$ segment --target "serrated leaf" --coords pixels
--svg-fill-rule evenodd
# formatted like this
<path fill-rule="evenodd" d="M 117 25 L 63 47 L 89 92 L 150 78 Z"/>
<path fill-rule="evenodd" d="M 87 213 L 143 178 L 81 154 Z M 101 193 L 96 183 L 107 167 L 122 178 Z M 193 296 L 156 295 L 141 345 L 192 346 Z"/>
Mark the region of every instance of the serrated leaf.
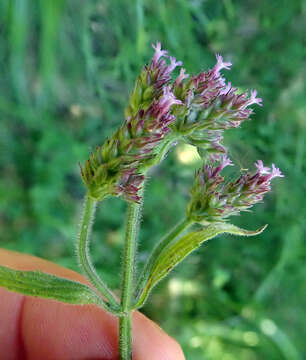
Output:
<path fill-rule="evenodd" d="M 27 295 L 55 300 L 72 304 L 96 304 L 106 308 L 107 305 L 96 292 L 89 287 L 78 282 L 59 277 L 38 271 L 24 271 L 14 270 L 0 265 L 0 287 L 3 287 L 11 291 Z"/>
<path fill-rule="evenodd" d="M 160 255 L 156 260 L 146 283 L 139 297 L 135 306 L 137 308 L 141 307 L 144 303 L 153 287 L 187 256 L 193 251 L 197 249 L 202 243 L 222 233 L 225 233 L 242 236 L 254 236 L 259 234 L 265 229 L 267 225 L 264 226 L 255 231 L 251 231 L 245 230 L 231 224 L 225 223 L 214 223 L 198 231 L 192 232 L 184 236 L 174 243 L 169 245 Z"/>

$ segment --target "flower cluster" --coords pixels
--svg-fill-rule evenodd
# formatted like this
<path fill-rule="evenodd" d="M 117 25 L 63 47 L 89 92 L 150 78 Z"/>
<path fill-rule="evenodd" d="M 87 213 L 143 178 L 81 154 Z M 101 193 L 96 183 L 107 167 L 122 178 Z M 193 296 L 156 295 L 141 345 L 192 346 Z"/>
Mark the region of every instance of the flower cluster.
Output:
<path fill-rule="evenodd" d="M 140 201 L 139 191 L 143 182 L 146 169 L 162 159 L 160 155 L 160 148 L 170 130 L 169 125 L 175 121 L 175 116 L 170 112 L 174 104 L 179 105 L 183 103 L 175 97 L 168 84 L 171 78 L 170 74 L 179 63 L 172 57 L 168 66 L 162 57 L 166 55 L 166 51 L 161 50 L 161 44 L 157 43 L 154 56 L 149 66 L 145 66 L 136 82 L 135 88 L 130 99 L 130 104 L 126 111 L 126 119 L 122 125 L 111 138 L 107 140 L 101 147 L 97 147 L 81 169 L 82 178 L 89 190 L 89 195 L 97 200 L 101 200 L 109 195 L 122 196 L 127 200 L 136 202 Z"/>
<path fill-rule="evenodd" d="M 264 194 L 271 190 L 270 185 L 272 179 L 276 177 L 283 177 L 279 169 L 273 164 L 271 169 L 264 166 L 261 160 L 255 163 L 256 171 L 252 174 L 249 172 L 243 174 L 234 181 L 225 183 L 221 172 L 226 166 L 233 165 L 231 161 L 225 155 L 218 161 L 211 161 L 211 163 L 204 165 L 203 168 L 196 172 L 194 184 L 191 190 L 191 199 L 187 208 L 187 217 L 198 222 L 210 222 L 223 221 L 230 216 L 239 214 L 239 212 L 247 210 L 258 202 L 262 201 Z"/>
<path fill-rule="evenodd" d="M 253 110 L 248 107 L 253 104 L 261 104 L 261 99 L 256 97 L 258 92 L 252 90 L 249 97 L 247 93 L 240 94 L 221 76 L 221 69 L 230 69 L 231 63 L 223 61 L 221 56 L 217 54 L 217 63 L 213 68 L 196 76 L 186 74 L 182 67 L 179 74 L 173 82 L 171 76 L 176 67 L 181 66 L 182 62 L 178 61 L 173 57 L 168 57 L 166 50 L 162 50 L 161 44 L 157 43 L 154 47 L 155 53 L 149 65 L 144 66 L 136 81 L 134 89 L 131 94 L 129 104 L 125 112 L 125 121 L 112 137 L 94 151 L 81 169 L 82 178 L 89 190 L 89 195 L 97 200 L 101 200 L 108 195 L 123 196 L 126 200 L 140 202 L 139 190 L 142 186 L 146 172 L 149 168 L 162 160 L 171 145 L 181 139 L 197 147 L 204 156 L 210 156 L 217 160 L 221 159 L 226 150 L 222 144 L 223 130 L 233 127 L 237 127 L 241 122 L 249 117 Z"/>
<path fill-rule="evenodd" d="M 223 131 L 229 128 L 238 127 L 243 120 L 248 119 L 252 112 L 249 106 L 256 104 L 261 105 L 262 99 L 256 97 L 257 93 L 254 89 L 249 96 L 246 92 L 239 94 L 238 89 L 231 86 L 231 82 L 227 84 L 220 72 L 223 69 L 230 69 L 232 63 L 228 62 L 224 62 L 222 56 L 216 55 L 217 63 L 212 69 L 195 76 L 190 77 L 185 73 L 185 69 L 181 69 L 180 75 L 175 82 L 173 90 L 176 97 L 182 101 L 183 106 L 175 108 L 175 113 L 177 120 L 173 126 L 180 133 L 184 135 L 185 140 L 189 143 L 197 146 L 202 149 L 206 150 L 206 155 L 213 154 L 221 154 L 227 152 L 222 143 L 223 135 Z"/>

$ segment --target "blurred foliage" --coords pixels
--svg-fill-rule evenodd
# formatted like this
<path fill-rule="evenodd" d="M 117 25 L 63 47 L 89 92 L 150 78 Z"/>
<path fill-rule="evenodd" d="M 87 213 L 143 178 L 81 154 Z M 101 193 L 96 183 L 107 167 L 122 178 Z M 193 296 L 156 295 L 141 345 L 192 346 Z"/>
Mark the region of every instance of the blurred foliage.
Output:
<path fill-rule="evenodd" d="M 283 359 L 294 360 L 306 358 L 305 328 L 306 286 L 305 206 L 306 176 L 305 34 L 306 3 L 302 0 L 236 0 L 134 0 L 65 0 L 1 0 L 0 5 L 0 60 L 1 68 L 0 89 L 0 246 L 38 255 L 77 270 L 73 247 L 84 190 L 79 174 L 78 161 L 84 161 L 90 149 L 104 141 L 120 123 L 134 80 L 142 64 L 152 56 L 151 43 L 160 40 L 170 53 L 183 61 L 188 72 L 196 72 L 214 65 L 214 53 L 219 52 L 234 64 L 232 70 L 224 75 L 241 89 L 256 88 L 264 101 L 264 108 L 257 108 L 252 120 L 237 130 L 229 131 L 226 138 L 233 159 L 242 168 L 249 168 L 255 160 L 262 159 L 268 163 L 275 162 L 286 175 L 286 179 L 275 181 L 272 194 L 250 214 L 245 214 L 233 221 L 238 225 L 252 230 L 268 222 L 269 228 L 260 236 L 246 239 L 224 236 L 206 244 L 182 264 L 168 280 L 162 282 L 154 292 L 144 311 L 182 344 L 187 359 L 230 360 Z M 198 163 L 188 148 L 178 147 L 159 168 L 153 170 L 146 192 L 139 253 L 141 264 L 158 239 L 183 215 L 193 172 Z M 117 288 L 125 204 L 118 199 L 109 199 L 100 206 L 93 235 L 93 253 L 102 274 L 112 287 Z"/>

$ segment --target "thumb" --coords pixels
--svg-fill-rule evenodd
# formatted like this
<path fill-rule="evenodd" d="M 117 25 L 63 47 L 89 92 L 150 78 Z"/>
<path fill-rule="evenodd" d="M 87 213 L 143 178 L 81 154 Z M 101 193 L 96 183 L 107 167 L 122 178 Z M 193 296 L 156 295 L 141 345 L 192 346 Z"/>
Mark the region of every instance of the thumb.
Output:
<path fill-rule="evenodd" d="M 95 305 L 70 305 L 47 299 L 36 298 L 10 292 L 0 287 L 0 354 L 5 354 L 5 360 L 20 360 L 25 358 L 29 360 L 69 360 L 73 359 L 77 360 L 104 359 L 115 360 L 119 359 L 118 350 L 118 319 Z M 133 360 L 184 360 L 184 356 L 179 345 L 153 322 L 137 311 L 133 315 L 132 321 L 133 325 Z M 19 270 L 38 270 L 84 283 L 88 285 L 88 281 L 84 277 L 77 273 L 42 259 L 36 257 L 0 249 L 0 264 Z"/>

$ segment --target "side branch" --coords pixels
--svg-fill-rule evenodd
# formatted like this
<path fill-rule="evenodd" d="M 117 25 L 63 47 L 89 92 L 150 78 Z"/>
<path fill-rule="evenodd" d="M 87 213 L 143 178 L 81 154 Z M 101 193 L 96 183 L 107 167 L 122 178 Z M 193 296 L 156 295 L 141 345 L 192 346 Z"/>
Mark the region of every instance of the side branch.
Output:
<path fill-rule="evenodd" d="M 81 223 L 81 227 L 78 239 L 77 246 L 77 254 L 80 266 L 82 270 L 87 277 L 95 287 L 101 294 L 109 303 L 113 309 L 119 311 L 120 307 L 115 297 L 111 291 L 107 286 L 100 278 L 96 272 L 91 262 L 90 257 L 89 250 L 90 234 L 95 212 L 97 202 L 86 194 L 83 213 Z"/>

